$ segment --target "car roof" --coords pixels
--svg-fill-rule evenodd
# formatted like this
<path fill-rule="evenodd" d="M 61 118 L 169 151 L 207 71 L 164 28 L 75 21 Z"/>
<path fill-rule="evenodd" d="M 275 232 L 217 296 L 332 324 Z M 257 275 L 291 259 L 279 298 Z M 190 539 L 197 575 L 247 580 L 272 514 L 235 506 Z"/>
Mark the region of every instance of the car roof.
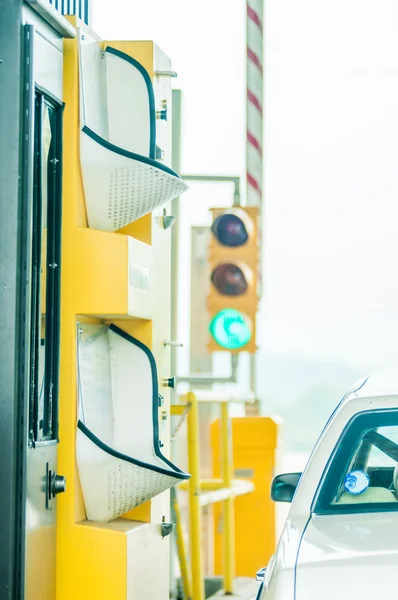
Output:
<path fill-rule="evenodd" d="M 397 396 L 397 405 L 398 403 L 398 369 L 385 369 L 374 373 L 357 381 L 347 393 L 345 399 L 347 402 L 355 398 L 370 398 L 390 396 Z"/>

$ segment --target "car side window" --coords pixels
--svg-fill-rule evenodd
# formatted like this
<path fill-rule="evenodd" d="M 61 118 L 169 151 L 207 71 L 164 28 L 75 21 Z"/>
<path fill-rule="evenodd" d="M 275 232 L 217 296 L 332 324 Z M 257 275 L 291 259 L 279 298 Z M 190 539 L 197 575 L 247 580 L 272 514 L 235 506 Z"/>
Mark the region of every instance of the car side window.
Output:
<path fill-rule="evenodd" d="M 354 418 L 347 426 L 339 441 L 320 487 L 317 501 L 314 509 L 316 513 L 369 512 L 392 510 L 398 510 L 398 411 L 380 411 L 363 413 Z"/>

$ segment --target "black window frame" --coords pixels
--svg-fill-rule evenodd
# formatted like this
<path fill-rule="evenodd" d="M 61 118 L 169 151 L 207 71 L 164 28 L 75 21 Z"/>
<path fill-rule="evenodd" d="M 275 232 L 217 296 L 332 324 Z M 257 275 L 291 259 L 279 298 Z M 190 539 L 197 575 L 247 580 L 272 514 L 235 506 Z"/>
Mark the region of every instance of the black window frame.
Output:
<path fill-rule="evenodd" d="M 60 345 L 60 301 L 61 267 L 62 215 L 62 130 L 63 104 L 36 85 L 34 101 L 34 147 L 32 229 L 32 292 L 30 370 L 29 413 L 29 446 L 58 442 L 58 408 Z M 46 105 L 51 111 L 50 125 L 52 129 L 47 166 L 47 242 L 46 247 L 45 350 L 43 384 L 44 403 L 42 424 L 39 420 L 39 400 L 41 384 L 39 380 L 39 356 L 41 341 L 41 287 L 42 241 L 43 182 L 42 178 L 43 156 L 43 123 L 44 109 Z"/>
<path fill-rule="evenodd" d="M 398 512 L 398 502 L 366 503 L 347 504 L 341 503 L 332 504 L 332 501 L 341 482 L 342 478 L 346 472 L 353 457 L 359 448 L 359 444 L 366 434 L 366 432 L 376 428 L 390 426 L 398 426 L 398 409 L 390 409 L 368 410 L 356 414 L 347 424 L 339 438 L 329 460 L 322 478 L 318 486 L 311 508 L 311 515 L 358 514 L 388 512 Z"/>

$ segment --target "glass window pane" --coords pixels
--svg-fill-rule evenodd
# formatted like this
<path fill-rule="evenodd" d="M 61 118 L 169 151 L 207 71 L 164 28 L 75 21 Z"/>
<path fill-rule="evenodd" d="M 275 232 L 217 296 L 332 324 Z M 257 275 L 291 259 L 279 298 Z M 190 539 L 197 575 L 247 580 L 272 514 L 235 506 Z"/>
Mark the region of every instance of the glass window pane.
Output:
<path fill-rule="evenodd" d="M 41 138 L 40 142 L 41 148 L 40 156 L 41 172 L 41 195 L 40 199 L 41 209 L 41 245 L 40 249 L 41 257 L 40 289 L 41 305 L 41 331 L 39 357 L 39 376 L 38 417 L 38 436 L 42 439 L 47 438 L 50 429 L 47 420 L 45 405 L 49 400 L 45 378 L 48 368 L 46 361 L 46 316 L 47 294 L 47 274 L 48 262 L 47 252 L 48 232 L 47 225 L 49 177 L 51 173 L 49 167 L 49 154 L 52 136 L 50 122 L 50 108 L 44 101 L 42 107 L 41 132 Z"/>
<path fill-rule="evenodd" d="M 61 210 L 60 183 L 60 145 L 58 141 L 58 108 L 41 95 L 37 93 L 35 108 L 35 151 L 32 244 L 32 306 L 31 351 L 30 437 L 32 441 L 42 441 L 56 438 L 57 425 L 54 421 L 56 413 L 53 406 L 56 402 L 59 352 L 58 344 L 59 336 L 59 294 L 60 274 L 59 263 L 61 227 L 60 220 Z"/>
<path fill-rule="evenodd" d="M 322 498 L 330 497 L 325 507 L 334 510 L 339 510 L 345 507 L 352 512 L 366 510 L 366 507 L 380 508 L 380 510 L 398 510 L 398 413 L 391 414 L 371 413 L 357 417 L 339 444 L 338 451 L 325 481 L 324 487 L 326 491 Z"/>

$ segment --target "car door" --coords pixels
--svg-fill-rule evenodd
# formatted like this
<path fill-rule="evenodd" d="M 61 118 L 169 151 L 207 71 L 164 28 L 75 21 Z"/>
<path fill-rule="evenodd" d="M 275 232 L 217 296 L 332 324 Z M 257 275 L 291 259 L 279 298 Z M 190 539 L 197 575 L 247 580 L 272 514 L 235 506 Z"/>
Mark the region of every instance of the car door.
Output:
<path fill-rule="evenodd" d="M 364 600 L 390 596 L 395 593 L 398 564 L 398 507 L 396 483 L 398 455 L 398 410 L 385 411 L 370 411 L 358 414 L 344 431 L 326 470 L 311 508 L 311 515 L 302 537 L 297 558 L 295 584 L 295 600 L 315 600 L 322 596 L 322 600 L 347 599 L 354 595 Z"/>
<path fill-rule="evenodd" d="M 305 529 L 306 519 L 291 519 L 288 517 L 278 543 L 277 548 L 268 565 L 265 570 L 263 582 L 258 593 L 258 600 L 294 600 L 295 582 L 295 566 L 301 538 Z"/>

